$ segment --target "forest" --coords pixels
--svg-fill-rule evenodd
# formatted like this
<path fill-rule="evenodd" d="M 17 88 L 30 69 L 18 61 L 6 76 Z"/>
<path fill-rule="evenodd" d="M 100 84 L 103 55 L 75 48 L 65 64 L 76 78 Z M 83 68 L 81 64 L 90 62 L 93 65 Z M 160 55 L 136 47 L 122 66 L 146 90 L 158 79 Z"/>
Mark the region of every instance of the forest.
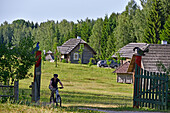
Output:
<path fill-rule="evenodd" d="M 0 45 L 2 44 L 7 45 L 18 46 L 21 41 L 25 39 L 30 39 L 35 42 L 33 43 L 40 42 L 40 50 L 46 50 L 46 51 L 50 50 L 54 52 L 56 45 L 60 46 L 69 39 L 79 36 L 89 44 L 97 53 L 96 58 L 99 59 L 105 59 L 111 56 L 122 47 L 131 42 L 143 43 L 160 44 L 162 40 L 166 40 L 169 45 L 170 41 L 170 4 L 169 0 L 140 0 L 142 8 L 138 6 L 135 0 L 131 0 L 127 5 L 122 13 L 117 13 L 113 12 L 110 16 L 106 14 L 104 18 L 97 18 L 96 20 L 92 19 L 88 19 L 88 17 L 84 20 L 76 20 L 78 22 L 68 21 L 64 19 L 60 22 L 52 20 L 48 20 L 47 22 L 36 23 L 28 21 L 22 19 L 14 20 L 11 24 L 6 21 L 0 25 Z"/>

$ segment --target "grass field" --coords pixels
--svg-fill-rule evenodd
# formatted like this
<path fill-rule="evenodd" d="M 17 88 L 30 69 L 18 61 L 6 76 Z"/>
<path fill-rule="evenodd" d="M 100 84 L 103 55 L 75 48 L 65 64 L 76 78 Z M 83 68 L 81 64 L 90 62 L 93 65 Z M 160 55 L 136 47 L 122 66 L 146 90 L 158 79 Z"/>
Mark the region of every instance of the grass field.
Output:
<path fill-rule="evenodd" d="M 50 79 L 52 78 L 54 73 L 57 73 L 64 86 L 64 89 L 60 90 L 60 94 L 62 98 L 63 102 L 63 106 L 82 106 L 97 107 L 101 107 L 108 108 L 113 107 L 128 106 L 126 107 L 132 106 L 132 84 L 124 84 L 116 83 L 116 75 L 112 73 L 114 69 L 103 68 L 99 68 L 95 65 L 91 67 L 88 67 L 88 65 L 73 64 L 63 63 L 59 63 L 59 67 L 55 68 L 54 63 L 46 62 L 45 61 L 45 65 L 42 66 L 41 83 L 41 102 L 49 102 L 50 91 L 48 88 L 49 82 L 50 84 Z M 30 79 L 21 80 L 20 83 L 20 89 L 26 90 L 24 91 L 30 90 L 29 86 L 33 80 L 33 78 L 28 78 Z"/>
<path fill-rule="evenodd" d="M 62 112 L 70 112 L 68 111 L 82 112 L 82 110 L 78 109 L 83 107 L 103 109 L 114 110 L 128 110 L 129 107 L 131 111 L 132 109 L 132 95 L 133 97 L 132 90 L 132 84 L 127 84 L 117 83 L 116 80 L 116 74 L 112 73 L 115 69 L 104 68 L 100 68 L 95 65 L 94 65 L 90 67 L 88 65 L 78 64 L 59 63 L 59 66 L 56 68 L 54 63 L 49 62 L 45 62 L 45 65 L 42 65 L 41 83 L 40 102 L 41 104 L 45 103 L 49 103 L 50 91 L 48 88 L 50 81 L 50 80 L 53 76 L 54 73 L 57 73 L 65 88 L 60 90 L 60 94 L 62 99 L 62 108 L 56 109 L 61 111 Z M 33 80 L 33 78 L 27 78 L 29 79 L 20 80 L 19 85 L 20 93 L 20 97 L 21 103 L 28 103 L 32 100 L 31 99 L 29 95 L 31 94 L 31 90 L 29 86 Z M 52 112 L 55 110 L 50 107 L 45 108 L 40 107 L 39 112 Z M 28 110 L 33 111 L 37 109 L 38 108 L 34 108 L 27 106 L 23 105 L 23 108 L 27 108 Z M 89 110 L 83 110 L 83 112 L 89 112 Z M 33 68 L 29 71 L 33 72 Z M 18 105 L 14 105 L 12 106 L 16 106 Z M 0 109 L 1 111 L 1 106 Z"/>

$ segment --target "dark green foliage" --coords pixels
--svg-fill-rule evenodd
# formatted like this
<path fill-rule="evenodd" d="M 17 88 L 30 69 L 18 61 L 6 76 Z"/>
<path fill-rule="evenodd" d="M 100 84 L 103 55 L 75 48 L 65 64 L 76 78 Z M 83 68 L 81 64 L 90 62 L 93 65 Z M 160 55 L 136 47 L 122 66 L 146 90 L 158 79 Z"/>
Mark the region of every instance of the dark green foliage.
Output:
<path fill-rule="evenodd" d="M 110 57 L 114 54 L 116 46 L 115 44 L 116 38 L 114 37 L 114 33 L 112 33 L 112 34 L 108 36 L 107 47 L 106 52 L 106 56 L 109 57 Z"/>
<path fill-rule="evenodd" d="M 92 34 L 89 38 L 89 45 L 96 51 L 97 55 L 98 56 L 96 56 L 98 60 L 101 55 L 101 39 L 102 33 L 103 19 L 102 18 L 98 18 L 95 23 L 92 30 Z"/>
<path fill-rule="evenodd" d="M 160 72 L 165 72 L 168 76 L 170 73 L 170 64 L 167 68 L 161 61 L 158 61 L 156 65 L 158 69 Z"/>
<path fill-rule="evenodd" d="M 88 65 L 90 68 L 93 64 L 93 60 L 94 61 L 96 60 L 94 58 L 90 58 Z"/>
<path fill-rule="evenodd" d="M 0 55 L 0 81 L 3 81 L 5 85 L 8 79 L 12 81 L 12 84 L 14 80 L 18 80 L 23 79 L 27 77 L 32 76 L 32 74 L 28 74 L 29 69 L 30 69 L 35 62 L 36 61 L 35 56 L 35 54 L 32 54 L 33 48 L 34 43 L 32 38 L 24 38 L 17 44 L 19 45 L 12 46 L 12 44 L 1 44 L 0 46 L 1 50 Z"/>
<path fill-rule="evenodd" d="M 164 15 L 161 13 L 163 12 L 162 7 L 160 0 L 153 0 L 152 6 L 149 12 L 149 16 L 148 14 L 146 18 L 147 24 L 147 28 L 145 29 L 144 36 L 145 40 L 143 40 L 147 43 L 151 43 L 156 44 L 161 43 L 160 36 L 161 30 L 163 29 L 164 19 Z"/>
<path fill-rule="evenodd" d="M 116 47 L 116 51 L 117 50 L 122 47 L 131 42 L 136 42 L 135 29 L 134 17 L 136 13 L 137 7 L 136 2 L 133 0 L 131 0 L 126 7 L 126 9 L 122 14 L 118 16 L 118 19 L 117 24 L 118 24 L 114 32 L 115 35 L 114 35 L 117 39 L 115 43 Z"/>
<path fill-rule="evenodd" d="M 63 58 L 62 63 L 66 63 L 66 60 L 64 59 Z"/>
<path fill-rule="evenodd" d="M 170 45 L 170 15 L 169 17 L 165 23 L 164 28 L 161 33 L 160 38 L 162 40 L 167 41 Z"/>
<path fill-rule="evenodd" d="M 106 56 L 107 42 L 110 31 L 109 22 L 108 21 L 108 17 L 106 14 L 103 24 L 102 32 L 101 41 L 101 59 L 105 59 L 106 57 Z"/>
<path fill-rule="evenodd" d="M 86 18 L 85 20 L 78 20 L 77 23 L 66 21 L 68 20 L 64 19 L 60 22 L 56 22 L 52 20 L 45 22 L 40 23 L 40 24 L 27 21 L 21 19 L 13 21 L 12 24 L 8 24 L 8 22 L 4 22 L 0 27 L 0 44 L 7 44 L 12 43 L 12 45 L 19 45 L 19 43 L 23 38 L 34 37 L 34 42 L 40 42 L 40 50 L 44 50 L 48 51 L 50 50 L 55 53 L 56 47 L 61 45 L 71 38 L 75 38 L 79 36 L 84 40 L 97 52 L 96 59 L 104 59 L 108 58 L 114 54 L 116 50 L 118 50 L 122 47 L 129 43 L 133 42 L 137 42 L 144 43 L 142 42 L 153 43 L 160 43 L 161 40 L 165 40 L 169 42 L 169 10 L 170 4 L 169 0 L 141 0 L 142 8 L 139 7 L 134 0 L 130 0 L 125 8 L 125 11 L 119 14 L 113 13 L 110 15 L 106 15 L 104 19 L 100 18 L 96 20 Z M 57 43 L 57 45 L 54 44 Z"/>
<path fill-rule="evenodd" d="M 112 61 L 110 59 L 110 62 L 108 57 L 106 61 L 106 62 L 109 68 L 110 66 L 110 65 Z"/>

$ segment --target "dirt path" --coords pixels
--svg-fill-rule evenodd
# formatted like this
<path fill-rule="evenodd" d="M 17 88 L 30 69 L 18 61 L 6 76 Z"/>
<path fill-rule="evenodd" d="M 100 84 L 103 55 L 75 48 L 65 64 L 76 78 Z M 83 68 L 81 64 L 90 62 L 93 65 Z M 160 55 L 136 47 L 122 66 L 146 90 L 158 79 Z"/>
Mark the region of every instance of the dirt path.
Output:
<path fill-rule="evenodd" d="M 137 111 L 118 111 L 104 110 L 99 109 L 87 108 L 78 108 L 81 109 L 85 109 L 90 110 L 103 112 L 108 113 L 168 113 L 166 112 L 151 112 Z"/>

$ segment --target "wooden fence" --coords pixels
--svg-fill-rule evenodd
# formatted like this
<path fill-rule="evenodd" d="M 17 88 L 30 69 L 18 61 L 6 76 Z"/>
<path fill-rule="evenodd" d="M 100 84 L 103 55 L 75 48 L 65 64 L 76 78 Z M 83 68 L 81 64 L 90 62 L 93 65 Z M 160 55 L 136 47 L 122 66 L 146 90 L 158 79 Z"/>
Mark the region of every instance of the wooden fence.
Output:
<path fill-rule="evenodd" d="M 168 100 L 169 96 L 168 91 L 168 75 L 164 74 L 166 73 L 161 73 L 149 72 L 143 69 L 136 65 L 135 68 L 134 88 L 133 106 L 136 107 L 146 107 L 158 109 L 168 109 Z"/>
<path fill-rule="evenodd" d="M 18 83 L 20 82 L 16 81 L 15 80 L 14 85 L 15 86 L 5 85 L 0 84 L 0 98 L 3 97 L 13 97 L 16 102 L 19 98 L 19 85 L 18 87 L 19 84 Z"/>

